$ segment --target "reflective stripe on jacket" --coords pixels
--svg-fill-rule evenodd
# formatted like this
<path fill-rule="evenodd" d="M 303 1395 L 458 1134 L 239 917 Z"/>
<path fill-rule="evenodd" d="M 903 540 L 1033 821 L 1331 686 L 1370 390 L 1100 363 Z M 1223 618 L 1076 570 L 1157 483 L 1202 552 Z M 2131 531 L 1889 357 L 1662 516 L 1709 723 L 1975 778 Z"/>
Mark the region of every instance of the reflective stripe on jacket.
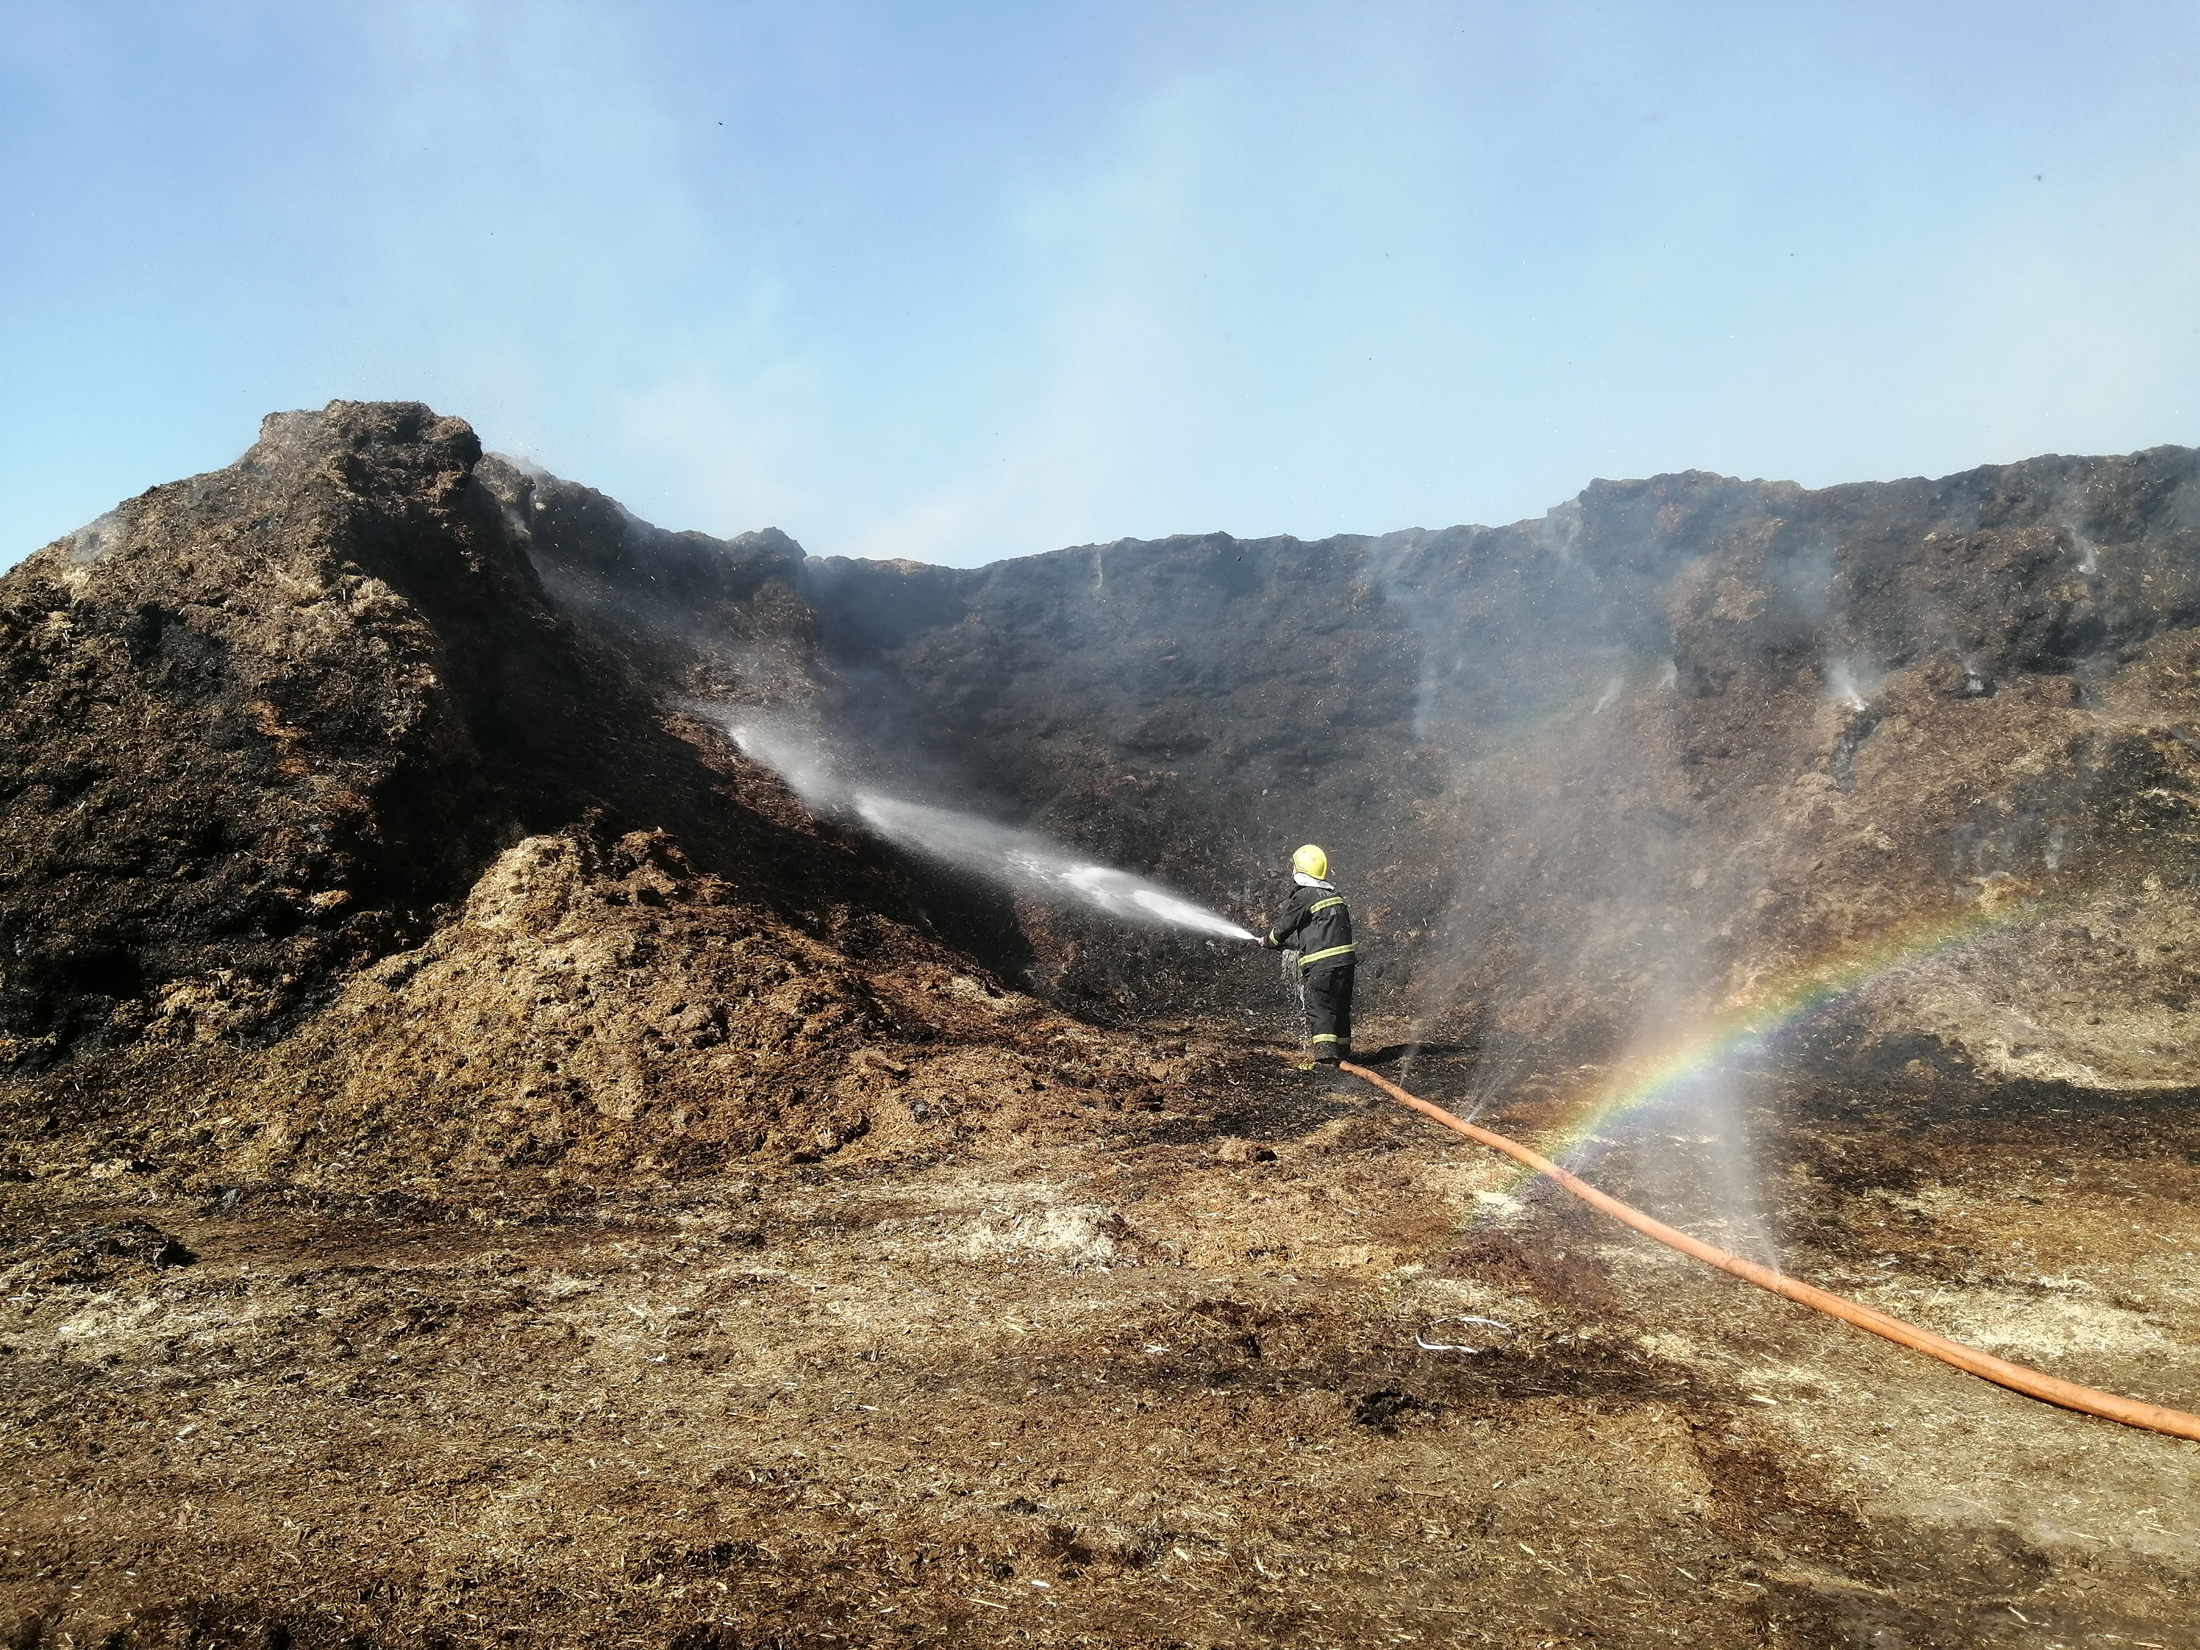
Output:
<path fill-rule="evenodd" d="M 1331 888 L 1299 885 L 1267 937 L 1273 945 L 1299 949 L 1302 973 L 1352 963 L 1354 951 L 1349 910 L 1343 897 Z"/>

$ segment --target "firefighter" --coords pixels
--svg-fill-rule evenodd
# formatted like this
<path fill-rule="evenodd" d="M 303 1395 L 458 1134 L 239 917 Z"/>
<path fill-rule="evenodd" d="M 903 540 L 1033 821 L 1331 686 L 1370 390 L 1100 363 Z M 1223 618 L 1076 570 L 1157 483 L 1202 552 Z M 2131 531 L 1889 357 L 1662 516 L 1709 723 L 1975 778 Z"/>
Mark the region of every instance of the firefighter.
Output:
<path fill-rule="evenodd" d="M 1284 912 L 1260 943 L 1267 949 L 1297 949 L 1302 996 L 1307 1019 L 1310 1065 L 1336 1065 L 1351 1055 L 1351 1017 L 1355 956 L 1348 907 L 1330 879 L 1327 856 L 1320 847 L 1307 843 L 1292 854 L 1294 890 Z"/>

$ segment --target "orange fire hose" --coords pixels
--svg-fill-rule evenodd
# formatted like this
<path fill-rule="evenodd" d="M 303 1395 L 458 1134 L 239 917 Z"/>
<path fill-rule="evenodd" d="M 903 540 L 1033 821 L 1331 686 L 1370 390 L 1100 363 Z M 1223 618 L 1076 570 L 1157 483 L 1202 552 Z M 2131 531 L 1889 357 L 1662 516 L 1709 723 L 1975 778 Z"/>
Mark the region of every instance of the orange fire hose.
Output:
<path fill-rule="evenodd" d="M 1584 1182 L 1566 1170 L 1512 1140 L 1469 1123 L 1413 1095 L 1366 1068 L 1345 1061 L 1340 1068 L 1368 1082 L 1395 1100 L 1468 1138 L 1514 1158 L 1615 1219 L 1657 1241 L 1786 1298 L 1811 1307 L 1996 1384 L 2061 1407 L 2182 1438 L 2200 1440 L 2200 1416 L 2118 1396 L 2050 1376 L 1939 1336 L 1732 1254 L 1657 1221 Z"/>

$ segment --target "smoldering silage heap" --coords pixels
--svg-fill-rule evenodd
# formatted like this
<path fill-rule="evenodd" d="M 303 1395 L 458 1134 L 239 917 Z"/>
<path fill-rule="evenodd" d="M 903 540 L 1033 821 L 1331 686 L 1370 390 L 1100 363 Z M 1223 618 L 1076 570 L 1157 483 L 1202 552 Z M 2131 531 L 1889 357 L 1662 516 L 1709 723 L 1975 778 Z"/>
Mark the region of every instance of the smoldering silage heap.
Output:
<path fill-rule="evenodd" d="M 2183 448 L 2105 460 L 2048 458 L 1953 478 L 1812 491 L 1694 474 L 1595 486 L 1541 522 L 1365 538 L 1119 542 L 964 571 L 812 559 L 777 532 L 724 541 L 648 527 L 593 491 L 484 457 L 466 425 L 414 405 L 343 404 L 274 418 L 236 466 L 148 492 L 0 579 L 0 1059 L 23 1173 L 98 1162 L 274 1181 L 416 1175 L 591 1177 L 918 1141 L 984 1104 L 923 1097 L 864 1050 L 1012 1050 L 999 1015 L 1044 1013 L 1018 990 L 1117 1023 L 1200 1010 L 1279 1023 L 1274 976 L 1207 944 L 991 895 L 816 819 L 694 707 L 797 708 L 879 766 L 1257 922 L 1279 849 L 1319 838 L 1346 870 L 1369 951 L 1363 1006 L 1481 1048 L 1490 1066 L 1621 1055 L 1660 1028 L 1790 994 L 1839 958 L 1887 956 L 1804 1031 L 1817 1053 L 1878 1073 L 2160 1088 L 2195 1082 L 2189 1048 L 2200 770 L 2200 464 Z M 1094 1071 L 1092 1093 L 1136 1096 L 1145 1077 Z M 197 1099 L 225 1091 L 223 1136 Z"/>
<path fill-rule="evenodd" d="M 1947 478 L 1810 489 L 1696 473 L 1594 485 L 1538 522 L 1302 542 L 1209 536 L 1085 547 L 969 571 L 811 560 L 803 573 L 855 723 L 1003 790 L 1042 828 L 1236 909 L 1264 909 L 1279 852 L 1319 839 L 1355 893 L 1375 1002 L 1511 1071 L 1624 1055 L 1682 1027 L 1840 991 L 1799 1026 L 1803 1045 L 1856 1071 L 2051 1080 L 2109 1089 L 2194 1083 L 2188 1012 L 2200 999 L 2193 930 L 2200 813 L 2200 454 L 2161 447 L 2125 458 L 2042 458 Z M 1035 940 L 1046 987 L 1115 1006 L 1218 995 L 1209 971 L 1051 924 Z"/>
<path fill-rule="evenodd" d="M 701 545 L 699 583 L 678 592 L 682 620 L 741 650 L 741 684 L 672 659 L 643 574 L 629 625 L 590 599 L 608 571 L 544 558 L 561 613 L 529 553 L 518 472 L 482 462 L 470 428 L 418 406 L 335 403 L 323 413 L 278 415 L 232 468 L 148 492 L 0 579 L 0 1079 L 13 1172 L 356 1187 L 510 1177 L 558 1182 L 708 1172 L 732 1156 L 828 1156 L 852 1140 L 923 1132 L 937 1142 L 985 1125 L 961 1096 L 1017 1072 L 963 1070 L 999 1057 L 1001 1022 L 1039 1012 L 921 933 L 896 872 L 865 845 L 822 833 L 779 784 L 667 704 L 668 691 L 770 689 L 805 658 L 807 620 L 789 586 L 798 552 L 781 540 Z M 626 519 L 599 496 L 563 488 L 568 545 L 608 522 L 623 547 Z M 919 1047 L 915 1067 L 876 1050 Z"/>

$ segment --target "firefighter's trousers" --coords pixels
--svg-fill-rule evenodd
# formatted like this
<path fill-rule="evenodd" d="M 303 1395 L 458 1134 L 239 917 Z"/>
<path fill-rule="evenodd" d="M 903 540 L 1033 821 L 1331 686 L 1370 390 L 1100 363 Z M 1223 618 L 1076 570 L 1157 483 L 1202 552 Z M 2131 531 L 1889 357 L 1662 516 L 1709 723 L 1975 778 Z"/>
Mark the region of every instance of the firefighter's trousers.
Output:
<path fill-rule="evenodd" d="M 1354 978 L 1354 964 L 1348 963 L 1320 968 L 1308 973 L 1301 982 L 1308 1029 L 1309 1052 L 1314 1059 L 1325 1061 L 1351 1057 L 1351 1019 Z"/>

